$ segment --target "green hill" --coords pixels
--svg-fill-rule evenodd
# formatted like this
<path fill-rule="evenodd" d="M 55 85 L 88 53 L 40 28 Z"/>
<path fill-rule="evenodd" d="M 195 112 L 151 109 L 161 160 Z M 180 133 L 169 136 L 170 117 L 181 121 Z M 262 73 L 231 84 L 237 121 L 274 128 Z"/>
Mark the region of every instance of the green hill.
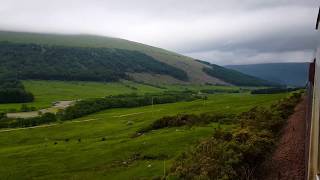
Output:
<path fill-rule="evenodd" d="M 196 61 L 206 64 L 211 67 L 204 67 L 204 72 L 205 72 L 209 75 L 220 79 L 231 84 L 237 85 L 240 86 L 278 86 L 279 84 L 268 81 L 261 79 L 242 73 L 238 71 L 222 67 L 214 64 L 210 64 L 210 63 L 198 60 Z"/>
<path fill-rule="evenodd" d="M 258 77 L 262 79 L 268 80 L 274 82 L 291 86 L 303 86 L 307 83 L 308 73 L 309 63 L 269 63 L 265 64 L 259 64 L 237 65 L 230 65 L 225 67 L 247 74 Z"/>
<path fill-rule="evenodd" d="M 0 31 L 0 69 L 17 74 L 19 79 L 67 80 L 98 81 L 117 81 L 121 79 L 125 79 L 155 84 L 167 83 L 189 84 L 203 84 L 207 83 L 211 84 L 228 85 L 261 86 L 268 85 L 264 82 L 256 79 L 252 77 L 243 81 L 239 78 L 237 73 L 226 74 L 222 72 L 216 73 L 207 73 L 211 65 L 199 62 L 191 58 L 172 52 L 162 49 L 122 39 L 90 35 L 74 35 L 44 34 Z"/>
<path fill-rule="evenodd" d="M 92 48 L 78 48 L 54 46 L 30 44 L 4 43 L 0 43 L 0 57 L 1 67 L 6 70 L 17 74 L 19 79 L 32 79 L 55 80 L 72 80 L 95 81 L 104 81 L 108 82 L 113 81 L 118 81 L 121 79 L 130 79 L 126 73 L 134 72 L 141 73 L 149 73 L 169 75 L 181 81 L 188 81 L 188 76 L 184 71 L 168 64 L 158 61 L 151 57 L 140 52 L 120 49 Z"/>
<path fill-rule="evenodd" d="M 8 32 L 0 31 L 0 41 L 5 42 L 3 41 L 25 44 L 30 44 L 30 43 L 43 45 L 48 46 L 54 46 L 78 48 L 78 47 L 85 48 L 98 48 L 119 49 L 133 51 L 137 51 L 145 54 L 156 60 L 166 64 L 180 69 L 186 73 L 188 77 L 188 82 L 193 83 L 203 83 L 207 82 L 215 84 L 228 84 L 216 78 L 211 77 L 205 74 L 202 70 L 204 65 L 200 63 L 195 61 L 191 58 L 172 52 L 162 49 L 126 40 L 122 39 L 101 36 L 87 35 L 74 35 L 42 34 L 32 33 L 12 32 Z M 187 83 L 168 75 L 160 74 L 154 74 L 146 72 L 126 72 L 131 77 L 139 81 L 147 81 L 150 83 Z"/>

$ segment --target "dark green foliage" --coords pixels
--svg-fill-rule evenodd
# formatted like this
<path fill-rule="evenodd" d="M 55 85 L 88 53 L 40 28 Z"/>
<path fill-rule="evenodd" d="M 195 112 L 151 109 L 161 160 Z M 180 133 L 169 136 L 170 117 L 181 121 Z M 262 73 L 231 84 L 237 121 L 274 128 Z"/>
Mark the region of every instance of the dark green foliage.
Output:
<path fill-rule="evenodd" d="M 181 101 L 191 101 L 196 99 L 203 98 L 195 95 L 190 92 L 166 92 L 161 94 L 148 94 L 144 95 L 130 94 L 124 95 L 110 96 L 103 98 L 90 99 L 86 100 L 79 101 L 74 105 L 69 107 L 63 111 L 58 114 L 62 120 L 68 120 L 80 117 L 100 111 L 112 108 L 123 108 L 143 106 L 154 104 L 158 104 L 171 103 Z"/>
<path fill-rule="evenodd" d="M 6 114 L 4 112 L 0 112 L 0 120 L 4 119 L 5 117 L 6 119 Z"/>
<path fill-rule="evenodd" d="M 23 85 L 17 78 L 15 75 L 16 74 L 9 73 L 4 70 L 1 72 L 0 73 L 0 103 L 19 103 L 30 102 L 34 100 L 34 99 L 33 95 L 29 92 L 26 91 Z M 1 64 L 0 65 L 0 72 L 1 70 Z M 0 57 L 0 61 L 1 63 L 1 58 Z"/>
<path fill-rule="evenodd" d="M 260 89 L 256 89 L 251 91 L 251 94 L 273 94 L 280 93 L 289 92 L 296 91 L 300 89 L 303 89 L 301 88 L 284 88 L 278 87 L 280 88 L 270 88 Z"/>
<path fill-rule="evenodd" d="M 237 71 L 225 68 L 214 64 L 210 64 L 210 63 L 198 60 L 198 61 L 207 65 L 211 66 L 210 68 L 206 67 L 203 68 L 203 71 L 209 75 L 216 78 L 220 79 L 226 82 L 230 83 L 234 85 L 245 86 L 278 86 L 278 84 L 270 82 L 245 74 L 242 73 Z"/>
<path fill-rule="evenodd" d="M 30 107 L 25 104 L 22 104 L 20 110 L 20 112 L 27 112 L 34 111 L 37 109 L 34 107 Z"/>
<path fill-rule="evenodd" d="M 225 81 L 226 82 L 236 85 L 241 86 L 274 86 L 275 84 L 267 82 L 268 81 L 262 80 L 261 80 L 252 76 L 246 75 L 236 71 L 227 69 L 220 66 L 214 65 L 210 65 L 213 67 L 209 68 L 203 68 L 203 71 L 209 75 Z"/>
<path fill-rule="evenodd" d="M 149 126 L 138 131 L 137 133 L 145 133 L 149 131 L 154 130 L 170 127 L 178 127 L 187 125 L 188 126 L 207 124 L 214 122 L 219 122 L 228 123 L 232 119 L 233 115 L 218 114 L 212 114 L 204 113 L 199 115 L 191 114 L 180 115 L 172 116 L 166 116 L 159 119 L 154 122 Z"/>
<path fill-rule="evenodd" d="M 221 93 L 240 93 L 240 90 L 228 89 L 203 89 L 199 91 L 202 93 L 212 94 Z"/>
<path fill-rule="evenodd" d="M 0 120 L 0 128 L 7 128 L 24 127 L 30 127 L 52 122 L 56 122 L 57 120 L 56 115 L 52 113 L 44 113 L 44 114 L 38 117 L 30 118 L 22 119 L 24 118 L 19 118 L 14 120 L 5 118 L 5 119 Z"/>
<path fill-rule="evenodd" d="M 237 127 L 230 131 L 230 130 L 217 129 L 211 138 L 206 139 L 196 146 L 195 149 L 181 155 L 174 163 L 171 169 L 172 175 L 176 176 L 180 179 L 229 179 L 233 180 L 242 179 L 259 179 L 259 171 L 262 171 L 259 167 L 263 161 L 267 158 L 274 148 L 281 129 L 289 116 L 293 113 L 295 105 L 300 101 L 301 93 L 294 93 L 291 97 L 281 101 L 273 105 L 269 108 L 257 107 L 239 115 L 234 122 L 239 122 Z"/>
<path fill-rule="evenodd" d="M 17 74 L 19 79 L 32 79 L 55 80 L 71 80 L 94 81 L 117 81 L 120 79 L 127 79 L 130 77 L 125 73 L 140 73 L 144 72 L 148 73 L 163 74 L 169 75 L 178 79 L 186 81 L 188 77 L 184 71 L 156 60 L 150 56 L 137 51 L 133 51 L 118 49 L 96 48 L 64 47 L 29 44 L 22 44 L 3 42 L 0 45 L 0 69 L 3 68 L 8 70 L 9 72 Z"/>
<path fill-rule="evenodd" d="M 145 82 L 135 82 L 137 83 L 145 85 L 150 86 L 161 89 L 168 89 L 166 87 L 156 84 L 149 83 Z"/>

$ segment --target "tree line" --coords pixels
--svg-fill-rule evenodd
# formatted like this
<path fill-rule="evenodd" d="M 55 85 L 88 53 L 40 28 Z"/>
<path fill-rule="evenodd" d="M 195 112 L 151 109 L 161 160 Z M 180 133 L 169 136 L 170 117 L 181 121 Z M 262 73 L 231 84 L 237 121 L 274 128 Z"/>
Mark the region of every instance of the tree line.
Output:
<path fill-rule="evenodd" d="M 202 93 L 212 94 L 221 93 L 240 93 L 240 90 L 234 89 L 203 89 L 199 91 Z"/>
<path fill-rule="evenodd" d="M 81 117 L 104 110 L 114 108 L 126 108 L 144 106 L 148 105 L 157 104 L 172 103 L 182 101 L 192 101 L 198 99 L 205 98 L 205 96 L 200 96 L 188 91 L 184 92 L 165 92 L 158 94 L 147 94 L 143 95 L 133 94 L 126 94 L 113 96 L 109 96 L 102 98 L 89 99 L 85 100 L 78 101 L 72 106 L 60 111 L 56 114 L 50 113 L 44 113 L 38 117 L 30 118 L 22 118 L 12 119 L 5 117 L 5 115 L 0 116 L 0 128 L 28 127 L 35 126 L 42 124 L 59 121 L 64 121 L 73 119 Z"/>
<path fill-rule="evenodd" d="M 67 108 L 63 111 L 58 113 L 62 120 L 68 120 L 80 117 L 97 112 L 108 109 L 115 108 L 123 108 L 136 107 L 150 105 L 155 104 L 159 104 L 172 103 L 182 101 L 190 101 L 201 98 L 205 98 L 203 96 L 199 96 L 189 91 L 183 92 L 165 92 L 158 94 L 144 94 L 146 95 L 130 94 L 113 96 L 109 96 L 104 98 L 100 98 L 84 100 L 76 102 L 75 105 L 71 106 Z"/>
<path fill-rule="evenodd" d="M 296 91 L 300 89 L 304 89 L 300 87 L 299 89 L 299 87 L 295 88 L 289 88 L 277 87 L 273 87 L 275 88 L 270 88 L 256 89 L 251 91 L 251 94 L 271 94 L 282 93 Z"/>

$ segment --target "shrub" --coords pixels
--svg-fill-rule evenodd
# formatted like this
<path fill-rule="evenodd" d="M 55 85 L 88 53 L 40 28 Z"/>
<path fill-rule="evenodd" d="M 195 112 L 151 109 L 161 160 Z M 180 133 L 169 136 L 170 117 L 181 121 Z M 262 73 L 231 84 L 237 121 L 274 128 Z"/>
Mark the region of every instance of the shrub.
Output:
<path fill-rule="evenodd" d="M 34 99 L 33 95 L 29 92 L 26 91 L 22 83 L 18 79 L 15 73 L 9 73 L 5 71 L 3 71 L 0 67 L 0 103 L 21 103 L 30 102 L 34 100 Z"/>
<path fill-rule="evenodd" d="M 232 119 L 233 115 L 217 114 L 212 114 L 204 113 L 199 115 L 191 114 L 187 114 L 172 116 L 166 116 L 159 119 L 155 121 L 150 125 L 147 127 L 141 129 L 136 133 L 144 133 L 153 130 L 155 130 L 170 127 L 178 127 L 187 125 L 188 126 L 198 125 L 211 123 L 214 122 L 228 122 Z"/>
<path fill-rule="evenodd" d="M 173 164 L 171 170 L 172 175 L 182 179 L 258 179 L 259 166 L 268 156 L 272 151 L 279 136 L 282 127 L 289 115 L 292 114 L 295 106 L 301 99 L 301 93 L 293 93 L 290 97 L 280 101 L 269 108 L 256 107 L 236 117 L 234 122 L 239 122 L 237 128 L 230 131 L 219 129 L 216 130 L 211 137 L 203 141 L 192 150 L 181 155 L 177 159 Z"/>

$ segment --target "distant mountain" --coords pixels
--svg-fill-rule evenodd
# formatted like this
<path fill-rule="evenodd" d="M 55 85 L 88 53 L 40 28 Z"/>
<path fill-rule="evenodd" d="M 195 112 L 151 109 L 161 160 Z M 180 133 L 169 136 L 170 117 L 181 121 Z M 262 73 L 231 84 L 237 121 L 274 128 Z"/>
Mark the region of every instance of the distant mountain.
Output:
<path fill-rule="evenodd" d="M 211 67 L 204 67 L 204 72 L 211 76 L 216 77 L 228 83 L 240 86 L 279 86 L 279 84 L 265 80 L 249 75 L 242 73 L 238 71 L 222 67 L 217 65 L 202 61 L 198 60 L 196 61 L 206 64 Z"/>
<path fill-rule="evenodd" d="M 89 35 L 70 35 L 12 32 L 0 31 L 0 72 L 8 72 L 16 75 L 18 79 L 68 80 L 99 81 L 117 81 L 121 79 L 125 79 L 150 83 L 182 83 L 204 84 L 206 83 L 224 85 L 236 85 L 253 86 L 266 85 L 266 83 L 253 78 L 243 81 L 237 73 L 226 74 L 221 71 L 213 73 L 211 71 L 213 65 L 204 63 L 199 62 L 192 58 L 162 49 L 122 39 L 101 36 Z M 221 70 L 222 67 L 214 65 Z"/>
<path fill-rule="evenodd" d="M 232 65 L 224 66 L 230 69 L 236 70 L 246 74 L 261 78 L 266 80 L 283 84 L 291 86 L 303 86 L 306 84 L 308 76 L 308 71 L 309 63 L 304 62 L 306 63 L 273 63 L 259 64 L 237 65 Z"/>

